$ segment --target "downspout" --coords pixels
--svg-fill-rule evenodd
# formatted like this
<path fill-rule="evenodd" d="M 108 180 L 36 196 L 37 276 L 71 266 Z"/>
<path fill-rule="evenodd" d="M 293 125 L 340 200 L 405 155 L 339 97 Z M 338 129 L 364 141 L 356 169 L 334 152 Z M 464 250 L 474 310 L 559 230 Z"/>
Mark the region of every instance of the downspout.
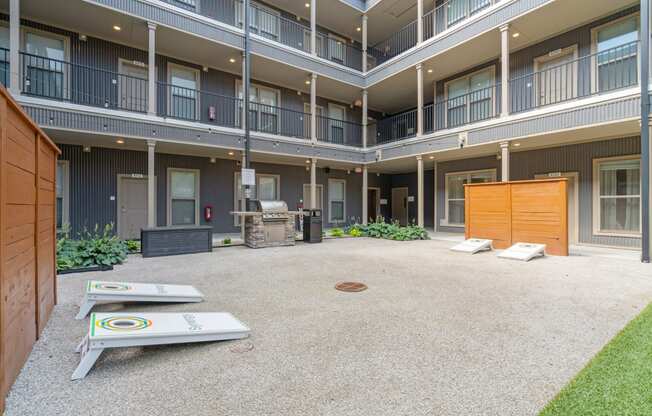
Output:
<path fill-rule="evenodd" d="M 649 88 L 649 81 L 650 37 L 649 10 L 650 4 L 650 0 L 641 0 L 641 31 L 642 35 L 641 50 L 641 72 L 640 76 L 641 98 L 641 184 L 642 188 L 641 192 L 642 202 L 642 230 L 641 259 L 643 263 L 650 263 L 650 150 L 649 113 L 650 109 Z"/>

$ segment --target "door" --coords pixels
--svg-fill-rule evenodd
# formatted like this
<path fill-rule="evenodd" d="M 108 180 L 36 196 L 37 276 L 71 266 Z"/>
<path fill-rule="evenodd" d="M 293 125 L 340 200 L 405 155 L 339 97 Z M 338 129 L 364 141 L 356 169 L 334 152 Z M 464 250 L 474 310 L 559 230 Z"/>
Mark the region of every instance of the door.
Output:
<path fill-rule="evenodd" d="M 375 189 L 369 188 L 367 198 L 368 214 L 370 221 L 375 221 L 380 214 L 379 207 L 379 190 L 374 188 Z"/>
<path fill-rule="evenodd" d="M 392 188 L 392 221 L 398 221 L 402 226 L 406 226 L 408 223 L 408 188 Z"/>
<path fill-rule="evenodd" d="M 137 178 L 121 177 L 119 185 L 119 193 L 118 197 L 119 203 L 119 236 L 123 239 L 140 239 L 140 229 L 147 227 L 147 179 Z"/>
<path fill-rule="evenodd" d="M 577 96 L 577 62 L 575 62 L 575 56 L 577 51 L 576 47 L 571 47 L 552 57 L 548 55 L 536 59 L 535 64 L 535 80 L 537 92 L 537 103 L 539 106 L 552 104 L 572 99 Z"/>
<path fill-rule="evenodd" d="M 119 92 L 119 100 L 118 107 L 123 110 L 142 112 L 146 112 L 148 108 L 148 68 L 145 66 L 139 66 L 126 62 L 120 62 Z"/>
<path fill-rule="evenodd" d="M 568 173 L 554 173 L 535 175 L 535 179 L 547 179 L 553 177 L 568 178 L 567 187 L 568 213 L 568 238 L 569 244 L 577 244 L 579 241 L 579 191 L 578 187 L 579 181 L 579 174 L 576 172 L 572 172 Z"/>
<path fill-rule="evenodd" d="M 346 115 L 345 108 L 342 106 L 331 104 L 330 103 L 328 107 L 329 111 L 329 128 L 330 142 L 338 144 L 344 144 L 345 138 L 344 122 Z"/>
<path fill-rule="evenodd" d="M 170 116 L 177 118 L 189 120 L 199 120 L 199 97 L 198 93 L 199 79 L 199 72 L 194 69 L 169 64 L 169 79 L 170 89 L 168 99 Z"/>
<path fill-rule="evenodd" d="M 343 64 L 345 64 L 346 58 L 346 40 L 342 38 L 329 34 L 327 38 L 328 43 L 329 55 L 329 60 Z"/>

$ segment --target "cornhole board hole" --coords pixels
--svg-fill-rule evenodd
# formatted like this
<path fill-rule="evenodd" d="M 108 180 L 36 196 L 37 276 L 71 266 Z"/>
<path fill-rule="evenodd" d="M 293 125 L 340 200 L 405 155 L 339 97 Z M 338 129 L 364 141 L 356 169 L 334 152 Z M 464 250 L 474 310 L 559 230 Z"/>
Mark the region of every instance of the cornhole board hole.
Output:
<path fill-rule="evenodd" d="M 229 313 L 92 313 L 88 332 L 75 351 L 81 354 L 80 363 L 72 375 L 72 380 L 81 379 L 85 377 L 101 354 L 106 348 L 116 348 L 189 343 L 232 340 L 247 338 L 250 334 L 250 329 Z"/>
<path fill-rule="evenodd" d="M 84 319 L 96 303 L 153 302 L 176 303 L 194 303 L 203 301 L 203 294 L 192 286 L 184 285 L 151 284 L 139 283 L 117 282 L 88 281 L 83 300 L 76 318 L 79 320 Z"/>
<path fill-rule="evenodd" d="M 527 262 L 536 257 L 544 256 L 545 254 L 546 245 L 542 244 L 522 243 L 516 243 L 498 255 L 501 258 L 525 261 Z"/>
<path fill-rule="evenodd" d="M 463 242 L 451 248 L 452 251 L 468 253 L 475 254 L 481 251 L 486 251 L 492 249 L 492 240 L 482 239 L 468 239 Z"/>

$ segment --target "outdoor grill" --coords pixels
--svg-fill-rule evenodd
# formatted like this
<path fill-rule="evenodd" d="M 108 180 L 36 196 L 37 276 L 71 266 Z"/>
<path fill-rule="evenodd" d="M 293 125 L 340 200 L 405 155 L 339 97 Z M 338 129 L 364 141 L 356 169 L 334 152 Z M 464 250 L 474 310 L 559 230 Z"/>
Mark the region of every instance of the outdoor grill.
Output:
<path fill-rule="evenodd" d="M 246 245 L 253 248 L 259 248 L 285 246 L 291 246 L 295 245 L 295 218 L 298 213 L 289 211 L 287 205 L 284 201 L 273 201 L 255 200 L 250 202 L 250 211 L 233 213 L 236 215 L 241 215 L 245 220 L 245 233 L 244 237 Z"/>

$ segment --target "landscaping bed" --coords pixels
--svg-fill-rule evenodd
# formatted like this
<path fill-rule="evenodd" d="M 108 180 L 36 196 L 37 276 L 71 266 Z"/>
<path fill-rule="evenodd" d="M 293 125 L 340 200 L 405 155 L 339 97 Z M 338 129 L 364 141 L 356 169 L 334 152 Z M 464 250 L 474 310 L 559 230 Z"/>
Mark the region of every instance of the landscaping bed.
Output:
<path fill-rule="evenodd" d="M 357 223 L 343 228 L 334 228 L 328 231 L 326 237 L 342 238 L 343 237 L 364 237 L 375 238 L 399 241 L 425 240 L 430 239 L 426 230 L 413 224 L 406 226 L 401 226 L 398 222 L 388 223 L 381 219 L 366 225 Z"/>

